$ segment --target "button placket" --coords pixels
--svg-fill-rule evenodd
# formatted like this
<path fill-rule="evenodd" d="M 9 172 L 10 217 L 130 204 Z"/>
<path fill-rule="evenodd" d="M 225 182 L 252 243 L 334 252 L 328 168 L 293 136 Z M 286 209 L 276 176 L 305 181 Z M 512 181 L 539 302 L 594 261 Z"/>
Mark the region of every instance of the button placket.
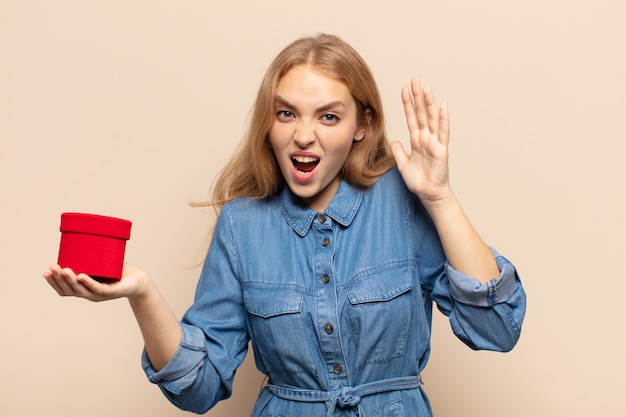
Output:
<path fill-rule="evenodd" d="M 314 273 L 319 277 L 316 291 L 317 315 L 318 324 L 320 331 L 320 346 L 331 379 L 333 384 L 341 383 L 345 385 L 347 376 L 344 367 L 343 351 L 339 332 L 337 332 L 337 298 L 335 285 L 330 285 L 336 281 L 331 278 L 333 274 L 334 239 L 335 225 L 331 218 L 323 214 L 319 214 L 312 225 L 311 236 L 316 242 L 314 252 Z"/>

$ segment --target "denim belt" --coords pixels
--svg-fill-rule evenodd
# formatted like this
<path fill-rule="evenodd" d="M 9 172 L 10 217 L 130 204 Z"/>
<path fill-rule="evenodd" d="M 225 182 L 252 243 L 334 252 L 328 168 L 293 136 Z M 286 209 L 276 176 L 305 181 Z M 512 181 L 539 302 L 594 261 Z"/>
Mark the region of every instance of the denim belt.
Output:
<path fill-rule="evenodd" d="M 371 382 L 360 385 L 354 387 L 338 385 L 329 391 L 315 390 L 311 390 L 268 384 L 266 388 L 275 395 L 284 399 L 305 402 L 329 402 L 327 417 L 331 417 L 338 404 L 341 408 L 349 408 L 358 407 L 362 397 L 379 393 L 393 391 L 415 389 L 422 385 L 421 377 L 419 376 L 401 377 L 393 378 Z"/>

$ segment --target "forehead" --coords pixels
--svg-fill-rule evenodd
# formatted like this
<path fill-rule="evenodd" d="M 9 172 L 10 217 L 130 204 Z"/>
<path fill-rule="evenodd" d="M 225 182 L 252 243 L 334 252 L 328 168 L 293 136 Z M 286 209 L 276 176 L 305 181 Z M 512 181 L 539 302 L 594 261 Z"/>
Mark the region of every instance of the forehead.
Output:
<path fill-rule="evenodd" d="M 280 78 L 276 87 L 275 98 L 279 97 L 287 100 L 290 102 L 298 102 L 313 104 L 324 104 L 331 101 L 342 101 L 346 106 L 354 102 L 352 96 L 346 84 L 318 68 L 307 65 L 300 65 L 292 68 Z"/>

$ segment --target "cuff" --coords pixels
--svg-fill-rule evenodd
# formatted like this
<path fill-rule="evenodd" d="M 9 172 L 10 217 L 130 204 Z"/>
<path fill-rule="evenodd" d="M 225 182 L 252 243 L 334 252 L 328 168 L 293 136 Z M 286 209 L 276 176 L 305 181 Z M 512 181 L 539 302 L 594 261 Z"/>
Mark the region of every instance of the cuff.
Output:
<path fill-rule="evenodd" d="M 500 276 L 485 283 L 482 283 L 478 280 L 456 270 L 449 265 L 446 265 L 447 275 L 449 280 L 451 296 L 457 301 L 464 304 L 480 307 L 490 307 L 507 301 L 517 289 L 519 284 L 515 267 L 505 258 L 501 256 L 493 249 L 491 249 L 496 259 L 500 272 Z"/>
<path fill-rule="evenodd" d="M 147 355 L 145 348 L 142 354 L 142 366 L 149 381 L 158 385 L 176 395 L 193 383 L 203 365 L 203 361 L 206 356 L 205 339 L 203 332 L 199 328 L 187 326 L 181 324 L 183 335 L 182 341 L 175 355 L 165 367 L 158 371 L 153 368 Z"/>

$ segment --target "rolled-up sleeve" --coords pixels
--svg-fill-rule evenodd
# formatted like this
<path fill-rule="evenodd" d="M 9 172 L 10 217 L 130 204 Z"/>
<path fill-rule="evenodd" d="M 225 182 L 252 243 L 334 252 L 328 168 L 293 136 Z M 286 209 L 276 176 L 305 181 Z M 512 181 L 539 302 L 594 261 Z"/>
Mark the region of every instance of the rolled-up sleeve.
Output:
<path fill-rule="evenodd" d="M 477 350 L 509 351 L 513 348 L 519 339 L 526 306 L 526 295 L 521 284 L 516 268 L 505 258 L 492 249 L 501 275 L 485 283 L 481 282 L 446 265 L 445 274 L 436 282 L 432 296 L 439 309 L 449 317 L 454 334 L 471 348 Z"/>
<path fill-rule="evenodd" d="M 157 384 L 173 394 L 178 395 L 183 390 L 191 385 L 194 381 L 203 365 L 203 361 L 206 355 L 205 338 L 203 332 L 198 328 L 185 325 L 182 325 L 183 337 L 182 341 L 175 355 L 165 367 L 158 371 L 153 368 L 145 350 L 142 355 L 142 366 L 150 382 Z"/>
<path fill-rule="evenodd" d="M 183 336 L 182 341 L 175 355 L 165 367 L 158 371 L 153 368 L 144 350 L 142 358 L 142 365 L 149 380 L 158 385 L 168 400 L 181 409 L 198 413 L 205 413 L 219 401 L 231 395 L 235 372 L 246 356 L 249 337 L 247 331 L 245 310 L 241 288 L 237 276 L 237 260 L 228 207 L 225 207 L 217 221 L 211 245 L 199 280 L 194 303 L 187 311 L 181 321 Z"/>

